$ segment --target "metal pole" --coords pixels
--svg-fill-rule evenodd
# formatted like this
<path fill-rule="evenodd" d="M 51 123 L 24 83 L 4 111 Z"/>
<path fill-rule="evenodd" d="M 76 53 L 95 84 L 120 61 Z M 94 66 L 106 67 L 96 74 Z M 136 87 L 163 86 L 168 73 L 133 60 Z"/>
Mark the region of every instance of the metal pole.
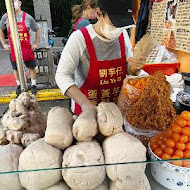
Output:
<path fill-rule="evenodd" d="M 9 21 L 11 33 L 11 36 L 14 47 L 14 49 L 16 60 L 18 71 L 21 86 L 21 90 L 26 92 L 27 91 L 27 87 L 26 78 L 24 70 L 24 64 L 22 52 L 21 47 L 19 36 L 17 23 L 13 0 L 5 0 L 6 4 L 6 5 Z"/>

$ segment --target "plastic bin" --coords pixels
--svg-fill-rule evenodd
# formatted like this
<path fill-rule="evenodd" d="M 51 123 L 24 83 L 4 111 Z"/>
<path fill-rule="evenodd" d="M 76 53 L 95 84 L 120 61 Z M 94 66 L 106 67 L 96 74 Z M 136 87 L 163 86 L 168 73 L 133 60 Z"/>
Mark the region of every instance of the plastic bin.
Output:
<path fill-rule="evenodd" d="M 146 64 L 143 69 L 145 71 L 149 74 L 152 75 L 157 71 L 161 71 L 162 72 L 166 75 L 169 76 L 177 72 L 178 72 L 178 71 L 180 64 L 180 63 L 161 63 L 157 64 Z"/>

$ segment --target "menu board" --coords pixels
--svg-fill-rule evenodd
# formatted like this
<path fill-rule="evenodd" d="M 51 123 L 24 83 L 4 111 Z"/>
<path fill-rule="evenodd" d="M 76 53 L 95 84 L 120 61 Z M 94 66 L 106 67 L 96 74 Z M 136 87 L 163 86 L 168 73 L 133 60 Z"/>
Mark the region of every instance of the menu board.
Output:
<path fill-rule="evenodd" d="M 155 40 L 158 44 L 164 45 L 168 48 L 179 50 L 187 52 L 190 52 L 190 0 L 164 0 L 161 2 L 155 2 L 153 5 L 152 13 L 151 28 L 151 34 Z"/>
<path fill-rule="evenodd" d="M 153 6 L 152 11 L 151 28 L 151 34 L 156 42 L 160 44 L 162 43 L 164 36 L 163 30 L 165 22 L 165 17 L 166 3 L 167 5 L 166 1 L 163 1 L 159 3 L 154 3 Z"/>
<path fill-rule="evenodd" d="M 176 19 L 176 30 L 175 28 L 176 34 L 176 47 L 178 50 L 182 50 L 188 52 L 190 52 L 190 0 L 184 0 L 183 2 L 179 2 L 178 5 L 178 9 Z"/>

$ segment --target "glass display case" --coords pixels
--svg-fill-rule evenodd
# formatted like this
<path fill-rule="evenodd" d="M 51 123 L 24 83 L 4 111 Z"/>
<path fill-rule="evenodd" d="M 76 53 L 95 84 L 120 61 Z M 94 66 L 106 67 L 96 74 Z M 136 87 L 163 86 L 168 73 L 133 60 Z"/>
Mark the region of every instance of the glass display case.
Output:
<path fill-rule="evenodd" d="M 190 189 L 190 159 L 177 159 L 176 163 L 173 159 L 167 160 L 162 160 L 151 151 L 150 146 L 146 149 L 142 144 L 138 150 L 133 151 L 129 144 L 127 147 L 122 141 L 118 147 L 113 145 L 109 147 L 109 151 L 105 152 L 104 142 L 97 143 L 100 151 L 92 149 L 90 145 L 85 148 L 73 151 L 70 147 L 78 144 L 75 139 L 72 145 L 64 150 L 60 150 L 44 142 L 44 139 L 39 139 L 31 144 L 26 148 L 20 145 L 12 144 L 0 146 L 0 190 L 25 189 L 37 190 L 46 189 L 54 189 L 56 190 L 63 189 L 89 190 L 93 189 L 100 190 L 108 189 L 113 190 L 145 190 L 143 189 L 161 190 L 172 189 L 181 190 Z M 70 100 L 61 100 L 59 101 L 38 102 L 39 106 L 43 112 L 47 114 L 51 109 L 52 107 L 59 106 L 70 109 Z M 15 139 L 10 139 L 14 141 L 17 137 L 14 136 Z M 85 142 L 86 144 L 90 144 L 90 142 Z M 27 141 L 24 142 L 27 146 Z"/>
<path fill-rule="evenodd" d="M 190 181 L 190 173 L 188 169 L 180 167 L 173 166 L 168 168 L 166 162 L 161 162 L 153 161 L 151 162 L 116 163 L 99 165 L 78 166 L 59 168 L 54 168 L 50 166 L 49 168 L 41 168 L 35 167 L 29 170 L 25 170 L 17 171 L 12 168 L 13 171 L 8 171 L 0 172 L 0 190 L 9 189 L 49 189 L 53 189 L 57 190 L 62 189 L 64 190 L 77 188 L 78 189 L 95 189 L 108 190 L 106 189 L 115 190 L 141 189 L 164 190 L 171 189 L 182 190 L 189 189 Z M 139 169 L 143 167 L 146 166 L 145 174 L 138 173 Z M 7 159 L 6 163 L 12 161 Z M 3 167 L 1 164 L 1 171 Z M 43 158 L 40 160 L 43 161 Z M 67 183 L 66 185 L 65 180 Z"/>

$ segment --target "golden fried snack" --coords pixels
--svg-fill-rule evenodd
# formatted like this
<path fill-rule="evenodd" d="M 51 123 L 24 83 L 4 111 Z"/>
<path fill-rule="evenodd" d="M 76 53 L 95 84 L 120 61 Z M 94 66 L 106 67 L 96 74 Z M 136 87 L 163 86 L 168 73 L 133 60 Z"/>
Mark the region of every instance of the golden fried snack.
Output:
<path fill-rule="evenodd" d="M 159 72 L 157 72 L 152 76 L 150 77 L 148 82 L 144 89 L 143 89 L 141 94 L 140 97 L 137 102 L 132 105 L 127 111 L 127 113 L 126 118 L 130 125 L 131 125 L 136 128 L 147 129 L 162 131 L 166 130 L 166 128 L 170 126 L 171 122 L 175 120 L 176 116 L 176 113 L 174 107 L 173 109 L 173 104 L 170 98 L 170 86 L 165 77 L 163 73 Z"/>
<path fill-rule="evenodd" d="M 140 78 L 133 78 L 129 79 L 127 78 L 124 80 L 122 88 L 118 99 L 118 103 L 117 105 L 119 108 L 123 116 L 127 115 L 126 114 L 127 109 L 133 105 L 139 99 L 141 92 L 145 87 L 149 80 L 149 77 L 144 77 Z"/>

